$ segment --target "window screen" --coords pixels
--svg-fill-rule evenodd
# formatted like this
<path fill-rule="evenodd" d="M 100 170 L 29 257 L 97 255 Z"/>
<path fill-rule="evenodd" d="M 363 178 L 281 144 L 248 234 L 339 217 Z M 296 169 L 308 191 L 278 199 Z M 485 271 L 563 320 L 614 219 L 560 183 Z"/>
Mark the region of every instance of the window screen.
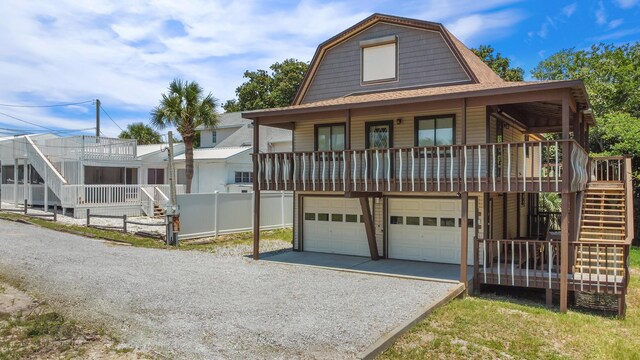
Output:
<path fill-rule="evenodd" d="M 386 44 L 366 47 L 362 48 L 362 82 L 371 82 L 397 79 L 397 67 L 396 42 Z"/>

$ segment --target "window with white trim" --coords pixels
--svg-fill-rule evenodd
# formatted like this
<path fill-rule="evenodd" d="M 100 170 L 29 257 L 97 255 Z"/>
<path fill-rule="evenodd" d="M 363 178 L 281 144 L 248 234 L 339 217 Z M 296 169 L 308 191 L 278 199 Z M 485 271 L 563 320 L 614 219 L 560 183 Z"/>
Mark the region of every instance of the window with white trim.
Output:
<path fill-rule="evenodd" d="M 253 182 L 252 177 L 252 172 L 248 172 L 236 171 L 235 174 L 235 183 L 251 183 Z"/>
<path fill-rule="evenodd" d="M 216 130 L 212 130 L 212 143 L 215 144 L 217 143 L 217 135 Z"/>
<path fill-rule="evenodd" d="M 383 38 L 360 41 L 361 51 L 361 79 L 363 84 L 370 83 L 390 81 L 397 80 L 398 74 L 398 67 L 397 36 L 389 36 Z"/>

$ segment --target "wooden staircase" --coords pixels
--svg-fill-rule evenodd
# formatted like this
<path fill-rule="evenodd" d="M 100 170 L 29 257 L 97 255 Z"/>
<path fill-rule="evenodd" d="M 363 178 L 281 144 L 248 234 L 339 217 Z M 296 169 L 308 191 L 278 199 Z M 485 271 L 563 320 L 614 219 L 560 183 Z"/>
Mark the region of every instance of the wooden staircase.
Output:
<path fill-rule="evenodd" d="M 155 218 L 160 218 L 164 217 L 165 213 L 163 208 L 159 205 L 158 204 L 154 204 L 154 209 L 153 213 Z"/>
<path fill-rule="evenodd" d="M 626 240 L 626 197 L 624 185 L 618 182 L 591 182 L 584 194 L 578 240 L 580 244 L 576 248 L 574 271 L 588 274 L 609 275 L 622 275 L 624 271 L 624 251 L 622 246 L 605 246 L 601 243 L 614 245 L 618 244 L 623 245 Z"/>

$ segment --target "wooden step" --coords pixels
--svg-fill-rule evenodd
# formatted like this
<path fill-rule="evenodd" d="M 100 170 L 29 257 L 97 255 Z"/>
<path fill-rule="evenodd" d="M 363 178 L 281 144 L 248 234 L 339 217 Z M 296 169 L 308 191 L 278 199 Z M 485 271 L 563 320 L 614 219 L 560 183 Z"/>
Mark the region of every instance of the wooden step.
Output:
<path fill-rule="evenodd" d="M 601 207 L 601 206 L 614 207 L 623 207 L 625 206 L 624 202 L 616 203 L 598 203 L 586 201 L 584 204 L 587 205 L 591 205 Z"/>
<path fill-rule="evenodd" d="M 588 212 L 587 213 L 583 212 L 582 215 L 583 216 L 593 217 L 606 218 L 625 218 L 625 216 L 621 214 L 596 214 Z"/>
<path fill-rule="evenodd" d="M 625 227 L 609 227 L 601 226 L 587 225 L 583 225 L 582 224 L 581 229 L 589 229 L 606 230 L 625 231 L 626 231 Z"/>
<path fill-rule="evenodd" d="M 583 213 L 586 212 L 593 213 L 591 214 L 598 212 L 612 212 L 623 213 L 626 211 L 622 209 L 600 209 L 583 208 Z"/>
<path fill-rule="evenodd" d="M 620 233 L 609 233 L 603 232 L 585 231 L 581 231 L 581 236 L 584 235 L 593 235 L 600 236 L 619 237 L 623 236 L 626 234 Z"/>

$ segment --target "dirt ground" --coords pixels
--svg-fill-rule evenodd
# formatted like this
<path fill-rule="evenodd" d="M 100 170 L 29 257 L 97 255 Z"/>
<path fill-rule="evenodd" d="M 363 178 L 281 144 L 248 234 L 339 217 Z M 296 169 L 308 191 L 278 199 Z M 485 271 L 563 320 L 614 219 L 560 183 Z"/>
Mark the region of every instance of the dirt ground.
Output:
<path fill-rule="evenodd" d="M 0 359 L 32 359 L 71 358 L 115 360 L 126 360 L 149 359 L 154 357 L 140 352 L 118 343 L 113 339 L 97 330 L 90 330 L 48 309 L 47 305 L 38 301 L 28 294 L 0 280 Z"/>

